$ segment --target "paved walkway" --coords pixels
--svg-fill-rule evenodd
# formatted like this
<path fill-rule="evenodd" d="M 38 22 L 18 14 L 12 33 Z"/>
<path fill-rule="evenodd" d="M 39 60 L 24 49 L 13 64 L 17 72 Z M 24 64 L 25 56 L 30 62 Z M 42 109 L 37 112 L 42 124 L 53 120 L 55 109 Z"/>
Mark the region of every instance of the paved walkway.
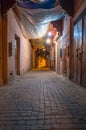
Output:
<path fill-rule="evenodd" d="M 49 71 L 43 72 L 45 71 L 34 71 L 36 72 L 31 72 L 28 74 L 18 77 L 7 85 L 2 87 L 0 87 L 0 130 L 86 130 L 86 88 L 82 87 L 79 86 L 74 83 L 73 83 L 62 77 L 58 76 L 57 75 L 56 73 Z"/>

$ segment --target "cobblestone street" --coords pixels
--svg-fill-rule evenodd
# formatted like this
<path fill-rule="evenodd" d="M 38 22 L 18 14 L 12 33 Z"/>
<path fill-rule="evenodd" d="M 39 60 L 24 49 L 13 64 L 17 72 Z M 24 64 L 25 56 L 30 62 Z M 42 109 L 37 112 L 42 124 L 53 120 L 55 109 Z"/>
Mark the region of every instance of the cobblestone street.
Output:
<path fill-rule="evenodd" d="M 78 85 L 73 82 L 67 80 L 67 79 L 57 75 L 55 72 L 49 71 L 32 71 L 27 74 L 17 77 L 7 85 L 0 87 L 0 130 L 86 130 L 86 88 L 82 87 Z"/>

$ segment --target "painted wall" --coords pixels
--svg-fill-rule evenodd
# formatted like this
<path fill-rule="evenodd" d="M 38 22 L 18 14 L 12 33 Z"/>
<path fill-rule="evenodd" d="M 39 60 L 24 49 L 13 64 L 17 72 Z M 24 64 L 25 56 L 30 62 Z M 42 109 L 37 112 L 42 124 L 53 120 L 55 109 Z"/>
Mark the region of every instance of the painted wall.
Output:
<path fill-rule="evenodd" d="M 29 40 L 24 37 L 22 33 L 16 20 L 16 18 L 14 14 L 12 9 L 10 9 L 7 14 L 8 16 L 8 74 L 10 78 L 10 74 L 15 75 L 15 41 L 16 43 L 15 37 L 15 33 L 20 39 L 20 72 L 21 74 L 26 72 L 30 70 L 31 68 L 31 46 Z M 12 52 L 12 56 L 9 57 L 9 43 L 12 42 L 12 48 L 13 46 Z"/>

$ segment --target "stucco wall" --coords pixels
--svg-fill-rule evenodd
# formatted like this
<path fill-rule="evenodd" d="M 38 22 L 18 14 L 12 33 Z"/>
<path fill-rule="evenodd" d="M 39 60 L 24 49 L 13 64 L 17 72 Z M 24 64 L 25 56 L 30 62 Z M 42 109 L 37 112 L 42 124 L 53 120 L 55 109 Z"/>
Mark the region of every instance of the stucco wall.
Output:
<path fill-rule="evenodd" d="M 21 31 L 17 22 L 14 14 L 12 9 L 11 8 L 8 12 L 8 46 L 11 41 L 14 46 L 15 49 L 15 42 L 16 42 L 15 37 L 15 33 L 20 39 L 20 72 L 21 74 L 26 72 L 30 70 L 31 68 L 31 46 L 29 40 L 25 38 L 21 32 Z M 8 71 L 9 77 L 11 72 L 13 76 L 14 74 L 15 76 L 15 50 L 14 48 L 13 51 L 12 56 L 9 57 L 8 55 L 8 70 L 9 72 Z M 9 52 L 9 49 L 8 50 Z M 8 54 L 9 56 L 9 53 Z"/>
<path fill-rule="evenodd" d="M 63 62 L 64 54 L 64 47 L 68 48 L 70 45 L 70 16 L 66 15 L 65 19 L 64 17 L 63 28 L 63 32 L 61 38 L 62 52 L 62 58 L 63 56 L 62 60 Z M 66 55 L 67 69 L 67 71 L 66 76 L 69 77 L 69 72 L 70 74 L 69 70 L 70 72 L 69 63 L 69 57 L 70 56 Z M 64 65 L 64 62 L 63 63 Z M 62 71 L 63 71 L 63 70 L 62 69 Z"/>
<path fill-rule="evenodd" d="M 60 56 L 60 47 L 61 49 L 60 40 L 60 36 L 59 39 L 56 41 L 55 46 L 55 70 L 58 74 L 62 74 L 62 58 Z"/>

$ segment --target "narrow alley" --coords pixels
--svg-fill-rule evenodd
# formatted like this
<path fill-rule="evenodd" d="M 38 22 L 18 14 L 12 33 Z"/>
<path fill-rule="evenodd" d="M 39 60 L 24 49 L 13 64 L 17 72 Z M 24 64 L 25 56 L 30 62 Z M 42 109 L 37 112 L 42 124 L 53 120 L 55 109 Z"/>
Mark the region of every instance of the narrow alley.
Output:
<path fill-rule="evenodd" d="M 0 0 L 0 130 L 86 130 L 86 0 Z"/>
<path fill-rule="evenodd" d="M 0 130 L 86 130 L 86 88 L 80 86 L 73 82 L 68 80 L 62 76 L 57 75 L 56 72 L 50 71 L 32 71 L 28 73 L 27 74 L 18 76 L 14 79 L 12 80 L 2 87 L 0 87 Z"/>

